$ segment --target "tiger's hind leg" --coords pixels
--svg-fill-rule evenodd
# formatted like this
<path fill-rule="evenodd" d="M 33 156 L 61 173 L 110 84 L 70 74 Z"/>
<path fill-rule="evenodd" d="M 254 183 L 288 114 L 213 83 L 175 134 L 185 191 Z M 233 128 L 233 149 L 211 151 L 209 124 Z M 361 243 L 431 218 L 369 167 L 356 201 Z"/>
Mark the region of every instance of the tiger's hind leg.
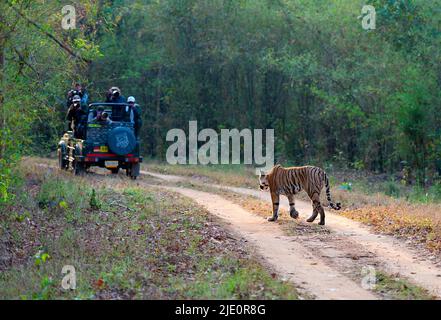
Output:
<path fill-rule="evenodd" d="M 325 213 L 323 208 L 321 204 L 319 202 L 318 205 L 317 209 L 320 215 L 320 220 L 319 225 L 325 225 Z"/>
<path fill-rule="evenodd" d="M 311 197 L 310 197 L 313 203 L 313 212 L 310 218 L 307 219 L 307 222 L 313 222 L 320 213 L 320 220 L 319 225 L 324 225 L 325 223 L 325 213 L 323 208 L 320 202 L 320 197 L 318 193 L 313 193 L 315 194 Z"/>
<path fill-rule="evenodd" d="M 288 195 L 287 197 L 289 201 L 290 211 L 290 215 L 293 219 L 297 219 L 299 215 L 299 213 L 295 208 L 294 195 Z"/>
<path fill-rule="evenodd" d="M 277 221 L 278 217 L 279 203 L 279 195 L 274 193 L 271 193 L 272 202 L 273 206 L 273 216 L 268 218 L 267 220 L 271 222 L 273 222 Z"/>
<path fill-rule="evenodd" d="M 312 221 L 313 223 L 316 218 L 318 214 L 318 212 L 315 208 L 313 204 L 313 212 L 312 214 L 306 221 L 311 223 Z"/>

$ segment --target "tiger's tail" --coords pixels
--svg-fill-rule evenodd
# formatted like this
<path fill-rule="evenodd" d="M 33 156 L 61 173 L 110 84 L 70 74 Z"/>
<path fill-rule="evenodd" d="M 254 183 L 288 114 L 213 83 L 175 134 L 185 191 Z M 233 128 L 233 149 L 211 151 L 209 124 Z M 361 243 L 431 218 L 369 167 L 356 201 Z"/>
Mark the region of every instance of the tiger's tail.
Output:
<path fill-rule="evenodd" d="M 325 183 L 327 200 L 328 200 L 329 204 L 330 207 L 335 210 L 340 210 L 341 208 L 341 203 L 338 202 L 334 204 L 331 199 L 330 188 L 329 184 L 329 180 L 326 173 L 324 173 L 324 179 Z"/>

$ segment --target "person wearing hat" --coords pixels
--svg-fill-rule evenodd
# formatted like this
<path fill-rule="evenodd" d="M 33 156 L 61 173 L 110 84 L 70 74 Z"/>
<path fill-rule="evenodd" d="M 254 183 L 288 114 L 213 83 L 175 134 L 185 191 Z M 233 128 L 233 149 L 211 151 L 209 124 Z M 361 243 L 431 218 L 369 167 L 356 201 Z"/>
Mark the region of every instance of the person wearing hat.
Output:
<path fill-rule="evenodd" d="M 81 107 L 81 97 L 78 95 L 74 95 L 72 98 L 72 102 L 69 108 L 65 119 L 69 121 L 69 126 L 68 130 L 72 130 L 74 133 L 74 137 L 78 138 L 82 138 L 82 135 L 81 124 L 86 113 Z"/>
<path fill-rule="evenodd" d="M 110 124 L 114 121 L 110 120 L 108 112 L 106 111 L 105 110 L 103 106 L 99 106 L 96 111 L 95 116 L 89 122 L 104 124 Z M 90 114 L 89 116 L 91 116 Z"/>
<path fill-rule="evenodd" d="M 121 90 L 117 87 L 111 87 L 107 93 L 106 102 L 111 103 L 125 103 L 126 101 L 125 97 L 123 95 L 122 97 Z"/>
<path fill-rule="evenodd" d="M 86 90 L 84 89 L 80 83 L 76 83 L 74 89 L 72 89 L 68 92 L 67 96 L 67 100 L 66 104 L 68 108 L 72 103 L 72 100 L 75 95 L 76 95 L 80 96 L 81 100 L 81 104 L 85 106 L 88 104 L 88 94 Z"/>
<path fill-rule="evenodd" d="M 114 121 L 110 120 L 109 115 L 105 110 L 101 115 L 101 120 L 100 118 L 101 123 L 106 124 L 110 124 Z"/>
<path fill-rule="evenodd" d="M 109 103 L 118 103 L 125 104 L 126 102 L 126 98 L 121 94 L 121 90 L 117 87 L 111 87 L 108 92 L 107 95 L 106 102 Z M 117 121 L 122 121 L 120 120 L 124 118 L 124 111 L 122 107 L 113 106 L 112 109 L 112 120 Z"/>
<path fill-rule="evenodd" d="M 138 104 L 136 104 L 136 99 L 132 96 L 130 96 L 127 100 L 128 106 L 129 112 L 130 110 L 130 121 L 134 123 L 135 135 L 137 138 L 139 134 L 139 131 L 142 125 L 142 121 L 140 113 L 140 108 Z"/>

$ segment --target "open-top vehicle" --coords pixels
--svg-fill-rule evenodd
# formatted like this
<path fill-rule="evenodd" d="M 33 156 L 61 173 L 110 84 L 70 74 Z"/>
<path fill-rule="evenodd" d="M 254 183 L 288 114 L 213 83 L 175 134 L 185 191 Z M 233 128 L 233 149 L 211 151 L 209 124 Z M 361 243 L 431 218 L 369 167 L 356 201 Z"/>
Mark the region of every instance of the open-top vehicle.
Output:
<path fill-rule="evenodd" d="M 118 173 L 120 169 L 125 169 L 128 176 L 135 180 L 139 175 L 142 158 L 139 153 L 139 141 L 135 135 L 135 132 L 133 119 L 127 111 L 129 107 L 126 103 L 94 103 L 89 105 L 88 115 L 84 122 L 84 127 L 82 139 L 75 138 L 73 131 L 66 132 L 61 139 L 58 145 L 58 151 L 59 167 L 64 170 L 72 169 L 77 175 L 83 173 L 92 166 L 97 166 L 109 169 L 114 174 Z M 109 121 L 101 121 L 96 118 L 98 110 L 104 111 L 108 116 Z"/>

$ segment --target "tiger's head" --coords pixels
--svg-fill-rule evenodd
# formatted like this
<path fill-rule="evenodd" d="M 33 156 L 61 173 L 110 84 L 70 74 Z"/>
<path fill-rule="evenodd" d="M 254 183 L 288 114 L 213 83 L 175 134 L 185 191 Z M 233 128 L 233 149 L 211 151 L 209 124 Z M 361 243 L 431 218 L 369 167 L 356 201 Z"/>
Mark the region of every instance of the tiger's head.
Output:
<path fill-rule="evenodd" d="M 265 191 L 269 189 L 269 184 L 268 175 L 261 171 L 260 173 L 259 180 L 259 186 L 261 191 Z"/>

